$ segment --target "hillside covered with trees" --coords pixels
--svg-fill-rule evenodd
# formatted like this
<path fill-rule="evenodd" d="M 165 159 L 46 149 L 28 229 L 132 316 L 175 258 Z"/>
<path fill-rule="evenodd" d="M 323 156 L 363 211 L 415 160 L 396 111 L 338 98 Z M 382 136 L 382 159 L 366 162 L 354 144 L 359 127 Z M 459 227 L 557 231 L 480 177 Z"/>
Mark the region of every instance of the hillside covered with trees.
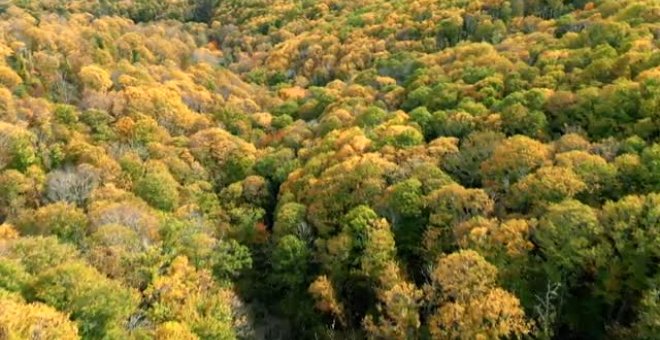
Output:
<path fill-rule="evenodd" d="M 0 0 L 0 340 L 140 339 L 660 339 L 660 0 Z"/>

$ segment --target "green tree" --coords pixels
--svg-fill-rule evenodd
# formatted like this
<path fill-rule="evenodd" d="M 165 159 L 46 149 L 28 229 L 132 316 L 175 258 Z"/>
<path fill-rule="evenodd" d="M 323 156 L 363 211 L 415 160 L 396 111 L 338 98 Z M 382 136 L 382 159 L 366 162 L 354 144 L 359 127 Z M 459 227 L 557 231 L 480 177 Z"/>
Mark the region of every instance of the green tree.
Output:
<path fill-rule="evenodd" d="M 148 203 L 154 207 L 166 211 L 171 211 L 179 206 L 179 200 L 178 183 L 170 173 L 166 170 L 158 170 L 150 171 L 148 170 L 144 176 L 136 181 L 134 190 L 137 195 L 142 198 Z"/>
<path fill-rule="evenodd" d="M 29 287 L 28 296 L 71 314 L 71 319 L 77 321 L 80 333 L 85 338 L 121 337 L 127 335 L 124 324 L 130 315 L 135 312 L 139 301 L 137 292 L 124 288 L 117 282 L 108 279 L 91 267 L 79 261 L 72 261 L 48 269 L 40 273 Z"/>

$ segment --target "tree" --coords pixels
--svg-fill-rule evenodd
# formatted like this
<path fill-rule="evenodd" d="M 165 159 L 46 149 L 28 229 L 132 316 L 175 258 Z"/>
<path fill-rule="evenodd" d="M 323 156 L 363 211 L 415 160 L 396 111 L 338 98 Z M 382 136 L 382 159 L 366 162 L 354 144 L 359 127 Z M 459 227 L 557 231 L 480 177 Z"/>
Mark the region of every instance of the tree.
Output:
<path fill-rule="evenodd" d="M 396 221 L 400 217 L 416 217 L 422 214 L 424 206 L 424 202 L 422 190 L 422 184 L 417 178 L 412 178 L 398 183 L 392 186 L 387 189 L 386 198 L 388 206 L 394 215 L 392 216 L 391 220 Z"/>
<path fill-rule="evenodd" d="M 214 249 L 214 253 L 212 259 L 213 266 L 212 264 L 213 273 L 216 278 L 228 280 L 232 278 L 236 278 L 243 270 L 251 268 L 253 262 L 249 248 L 240 244 L 231 238 L 230 240 L 220 240 Z"/>
<path fill-rule="evenodd" d="M 59 202 L 44 206 L 32 212 L 22 214 L 15 224 L 22 233 L 28 235 L 56 235 L 60 240 L 75 243 L 80 243 L 87 233 L 89 223 L 87 217 L 81 209 L 67 203 Z"/>
<path fill-rule="evenodd" d="M 1 84 L 10 89 L 12 89 L 23 83 L 23 79 L 12 69 L 4 65 L 0 65 L 0 84 Z"/>
<path fill-rule="evenodd" d="M 321 312 L 329 314 L 337 321 L 344 326 L 346 323 L 344 309 L 343 305 L 338 301 L 335 290 L 331 282 L 327 276 L 323 275 L 316 278 L 309 287 L 308 291 L 316 301 L 315 306 Z"/>
<path fill-rule="evenodd" d="M 120 191 L 113 193 L 105 192 L 107 193 L 100 192 L 101 197 L 99 197 L 89 206 L 88 215 L 91 224 L 90 228 L 92 232 L 105 225 L 112 224 L 116 224 L 128 227 L 135 231 L 139 237 L 143 245 L 147 246 L 159 240 L 160 236 L 158 233 L 159 220 L 153 209 L 150 208 L 147 204 L 124 191 Z M 118 197 L 107 197 L 104 201 L 102 194 L 118 194 Z M 109 191 L 115 188 L 103 188 Z"/>
<path fill-rule="evenodd" d="M 467 189 L 457 184 L 449 184 L 429 194 L 426 199 L 431 212 L 430 223 L 439 226 L 450 226 L 458 222 L 463 221 L 475 216 L 485 216 L 489 214 L 493 211 L 494 203 L 486 193 L 480 189 Z"/>
<path fill-rule="evenodd" d="M 302 239 L 306 238 L 310 232 L 306 219 L 307 210 L 305 206 L 301 204 L 293 202 L 288 202 L 278 207 L 275 217 L 275 221 L 273 229 L 273 236 L 277 238 L 287 235 L 295 235 Z"/>
<path fill-rule="evenodd" d="M 272 254 L 272 278 L 274 286 L 287 289 L 296 289 L 306 282 L 307 270 L 310 253 L 308 246 L 294 235 L 286 235 L 278 240 L 277 244 Z"/>
<path fill-rule="evenodd" d="M 660 293 L 656 287 L 645 292 L 642 298 L 640 312 L 637 321 L 634 323 L 633 328 L 635 332 L 635 336 L 644 339 L 652 339 L 660 330 L 660 326 L 657 321 L 660 320 Z"/>
<path fill-rule="evenodd" d="M 380 139 L 379 143 L 383 145 L 391 145 L 397 148 L 402 148 L 404 149 L 423 144 L 424 140 L 424 136 L 416 129 L 410 126 L 396 125 L 391 125 L 378 130 Z"/>
<path fill-rule="evenodd" d="M 146 171 L 148 172 L 141 178 L 136 181 L 134 190 L 136 194 L 152 206 L 158 209 L 166 211 L 171 211 L 178 207 L 179 203 L 179 195 L 178 188 L 179 184 L 169 172 L 167 169 L 154 169 Z"/>
<path fill-rule="evenodd" d="M 544 144 L 524 136 L 518 135 L 506 139 L 496 146 L 490 158 L 485 161 L 481 164 L 481 170 L 484 177 L 485 185 L 497 191 L 508 191 L 510 186 L 526 175 L 543 165 L 547 160 L 549 156 L 548 148 Z"/>
<path fill-rule="evenodd" d="M 367 315 L 363 321 L 363 326 L 367 332 L 367 337 L 371 339 L 406 339 L 413 338 L 418 336 L 418 330 L 421 324 L 419 317 L 419 309 L 422 292 L 413 284 L 405 281 L 401 276 L 400 269 L 392 262 L 387 265 L 386 273 L 382 276 L 378 292 L 378 297 L 379 303 L 377 306 L 378 313 L 376 317 L 373 315 Z"/>
<path fill-rule="evenodd" d="M 54 171 L 49 173 L 46 182 L 46 196 L 50 202 L 54 202 L 63 201 L 81 206 L 85 204 L 91 193 L 97 187 L 100 178 L 98 172 L 94 167 L 84 164 L 82 164 L 74 169 L 68 168 Z"/>
<path fill-rule="evenodd" d="M 573 197 L 577 194 L 586 189 L 586 185 L 578 177 L 572 170 L 566 168 L 549 166 L 551 167 L 542 167 L 535 172 L 524 177 L 518 182 L 514 184 L 507 198 L 508 205 L 513 208 L 523 211 L 528 211 L 532 206 L 541 207 L 545 204 L 555 202 L 559 202 Z"/>
<path fill-rule="evenodd" d="M 558 166 L 566 167 L 572 169 L 574 173 L 578 175 L 585 184 L 585 189 L 589 194 L 590 199 L 597 202 L 609 197 L 617 190 L 616 181 L 617 173 L 617 169 L 613 164 L 609 164 L 605 159 L 597 155 L 592 155 L 584 151 L 570 151 L 556 155 L 556 162 Z"/>
<path fill-rule="evenodd" d="M 0 289 L 9 292 L 15 292 L 20 293 L 26 287 L 28 282 L 32 277 L 26 272 L 24 267 L 19 260 L 16 260 L 4 258 L 0 258 Z"/>
<path fill-rule="evenodd" d="M 83 337 L 90 338 L 115 337 L 126 336 L 124 324 L 130 315 L 135 312 L 139 300 L 137 292 L 125 288 L 115 281 L 108 279 L 91 267 L 79 261 L 72 261 L 48 269 L 40 273 L 29 287 L 28 294 L 32 299 L 37 299 L 66 312 L 71 313 L 71 318 L 78 322 L 79 331 Z"/>
<path fill-rule="evenodd" d="M 91 90 L 105 92 L 112 87 L 113 83 L 108 73 L 104 69 L 97 65 L 87 65 L 82 68 L 79 73 L 80 80 L 85 88 Z"/>
<path fill-rule="evenodd" d="M 660 195 L 654 193 L 644 196 L 627 196 L 616 202 L 608 202 L 603 206 L 600 221 L 607 236 L 612 241 L 612 246 L 617 258 L 610 258 L 607 264 L 616 266 L 620 270 L 620 274 L 616 276 L 617 271 L 610 272 L 614 277 L 610 278 L 619 282 L 620 286 L 614 286 L 614 291 L 610 294 L 627 294 L 623 292 L 634 291 L 638 292 L 648 288 L 649 283 L 648 274 L 654 269 L 654 260 L 660 252 L 660 248 L 657 244 L 659 225 L 654 217 L 659 210 Z"/>
<path fill-rule="evenodd" d="M 47 305 L 40 303 L 26 303 L 18 296 L 0 290 L 0 337 L 7 339 L 54 339 L 71 340 L 80 339 L 76 323 L 69 320 L 68 316 Z"/>
<path fill-rule="evenodd" d="M 375 154 L 364 154 L 364 155 L 351 157 L 338 164 L 329 167 L 321 173 L 317 180 L 300 194 L 301 203 L 305 204 L 308 210 L 307 217 L 320 236 L 327 236 L 337 227 L 338 216 L 342 216 L 351 209 L 361 204 L 373 204 L 378 196 L 386 189 L 385 177 L 395 169 L 396 165 Z"/>
<path fill-rule="evenodd" d="M 48 269 L 64 263 L 72 259 L 78 258 L 79 252 L 73 245 L 66 243 L 60 243 L 56 237 L 52 236 L 47 237 L 38 236 L 34 237 L 25 237 L 10 239 L 6 245 L 8 250 L 2 256 L 12 260 L 19 261 L 28 274 L 38 274 Z"/>
<path fill-rule="evenodd" d="M 438 25 L 438 34 L 436 38 L 438 47 L 442 49 L 443 48 L 456 45 L 461 38 L 462 34 L 463 21 L 460 16 L 454 16 L 442 20 Z"/>
<path fill-rule="evenodd" d="M 9 124 L 4 122 L 0 122 L 0 169 L 11 168 L 21 171 L 25 171 L 29 166 L 37 161 L 36 151 L 33 145 L 35 137 L 32 133 L 20 127 Z"/>
<path fill-rule="evenodd" d="M 458 241 L 453 231 L 454 226 L 462 222 L 477 216 L 489 216 L 493 211 L 494 207 L 494 203 L 484 190 L 478 189 L 467 189 L 457 184 L 450 184 L 432 192 L 426 197 L 426 204 L 430 212 L 429 219 L 429 227 L 425 232 L 422 243 L 427 253 L 427 257 L 435 258 L 439 254 L 445 251 L 455 249 Z"/>
<path fill-rule="evenodd" d="M 129 264 L 135 265 L 130 259 L 142 255 L 143 247 L 138 234 L 130 228 L 119 224 L 107 224 L 100 227 L 87 238 L 86 247 L 88 248 L 85 254 L 87 261 L 98 270 L 112 278 L 130 282 L 132 277 L 131 270 L 138 272 L 138 268 L 129 268 Z"/>
<path fill-rule="evenodd" d="M 519 134 L 537 137 L 543 136 L 547 125 L 547 120 L 543 112 L 536 110 L 531 110 L 519 103 L 506 107 L 501 113 L 503 131 L 508 135 L 514 135 Z"/>
<path fill-rule="evenodd" d="M 520 337 L 530 333 L 531 325 L 526 319 L 525 314 L 517 298 L 510 293 L 496 287 L 497 269 L 477 253 L 471 250 L 463 250 L 438 259 L 431 277 L 431 284 L 427 289 L 427 301 L 434 310 L 429 318 L 429 331 L 434 338 L 451 338 L 464 339 L 481 338 Z"/>
<path fill-rule="evenodd" d="M 219 188 L 229 184 L 242 179 L 247 176 L 255 161 L 255 156 L 256 150 L 253 145 L 231 135 L 227 132 L 218 128 L 202 130 L 190 138 L 190 147 L 192 152 L 195 156 L 210 172 Z"/>
<path fill-rule="evenodd" d="M 233 314 L 231 305 L 227 295 L 215 285 L 208 271 L 198 271 L 188 263 L 187 258 L 181 256 L 174 259 L 166 273 L 156 278 L 145 292 L 146 296 L 152 301 L 149 311 L 151 318 L 158 322 L 177 321 L 187 324 L 194 333 L 201 338 L 226 339 L 232 339 L 236 337 L 233 327 Z"/>
<path fill-rule="evenodd" d="M 533 231 L 533 237 L 538 244 L 540 250 L 547 259 L 546 268 L 547 273 L 553 282 L 560 282 L 564 279 L 572 280 L 579 278 L 581 273 L 588 272 L 594 273 L 595 270 L 606 263 L 611 251 L 608 246 L 603 240 L 604 230 L 598 219 L 596 212 L 588 206 L 574 200 L 567 200 L 562 202 L 553 204 L 548 207 L 547 211 L 542 217 L 537 228 Z"/>
<path fill-rule="evenodd" d="M 3 171 L 0 175 L 0 218 L 5 219 L 10 216 L 15 215 L 28 204 L 30 195 L 31 187 L 29 179 L 19 171 L 10 169 Z"/>
<path fill-rule="evenodd" d="M 460 183 L 465 186 L 470 187 L 480 187 L 482 183 L 482 172 L 480 168 L 482 163 L 490 158 L 495 148 L 505 136 L 500 133 L 489 131 L 475 131 L 461 140 L 460 149 L 458 153 L 453 153 L 448 155 L 441 166 Z"/>
<path fill-rule="evenodd" d="M 187 325 L 179 322 L 173 321 L 169 321 L 161 324 L 156 328 L 155 335 L 155 339 L 160 340 L 196 340 L 200 338 L 192 332 Z"/>

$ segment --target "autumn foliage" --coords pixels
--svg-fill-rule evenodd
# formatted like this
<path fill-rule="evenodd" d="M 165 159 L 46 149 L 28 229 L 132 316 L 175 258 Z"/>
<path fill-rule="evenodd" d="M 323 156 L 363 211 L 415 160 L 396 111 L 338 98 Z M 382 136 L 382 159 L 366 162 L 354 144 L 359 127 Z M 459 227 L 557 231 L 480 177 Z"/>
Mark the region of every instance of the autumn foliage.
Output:
<path fill-rule="evenodd" d="M 90 1 L 84 0 L 0 1 L 0 339 L 656 339 L 660 333 L 660 6 L 655 0 L 397 0 L 178 0 Z"/>

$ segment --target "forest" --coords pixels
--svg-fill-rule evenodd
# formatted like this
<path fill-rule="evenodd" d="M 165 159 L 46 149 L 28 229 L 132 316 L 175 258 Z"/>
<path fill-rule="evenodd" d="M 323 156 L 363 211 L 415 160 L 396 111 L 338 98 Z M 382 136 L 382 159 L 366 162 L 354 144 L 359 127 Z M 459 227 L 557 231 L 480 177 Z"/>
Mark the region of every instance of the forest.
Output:
<path fill-rule="evenodd" d="M 660 339 L 660 0 L 0 0 L 0 340 L 47 340 L 404 339 L 488 340 L 493 339 Z"/>

